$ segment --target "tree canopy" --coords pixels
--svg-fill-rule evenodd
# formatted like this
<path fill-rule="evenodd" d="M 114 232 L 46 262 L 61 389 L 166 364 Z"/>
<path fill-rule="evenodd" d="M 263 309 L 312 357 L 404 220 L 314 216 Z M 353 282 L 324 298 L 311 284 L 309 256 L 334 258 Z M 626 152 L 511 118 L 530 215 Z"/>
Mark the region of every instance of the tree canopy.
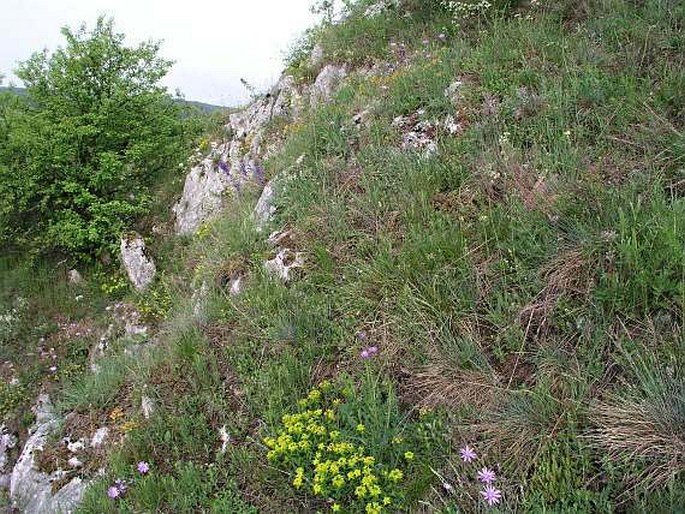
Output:
<path fill-rule="evenodd" d="M 135 219 L 146 212 L 150 202 L 149 188 L 158 175 L 179 163 L 179 149 L 184 143 L 185 125 L 178 106 L 160 83 L 173 64 L 159 56 L 160 43 L 148 41 L 130 48 L 124 44 L 125 35 L 115 32 L 112 20 L 100 17 L 91 32 L 83 25 L 78 30 L 62 29 L 66 45 L 53 52 L 38 52 L 20 65 L 16 73 L 26 87 L 25 97 L 4 94 L 0 100 L 0 237 L 7 243 L 40 251 L 62 251 L 81 257 L 91 257 L 115 243 L 120 233 Z"/>

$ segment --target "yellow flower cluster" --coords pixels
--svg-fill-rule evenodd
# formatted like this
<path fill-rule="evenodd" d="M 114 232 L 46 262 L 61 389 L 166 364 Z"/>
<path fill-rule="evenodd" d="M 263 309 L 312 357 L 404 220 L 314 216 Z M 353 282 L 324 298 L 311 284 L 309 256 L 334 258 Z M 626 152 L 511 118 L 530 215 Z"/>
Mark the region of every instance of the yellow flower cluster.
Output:
<path fill-rule="evenodd" d="M 294 471 L 291 484 L 298 490 L 305 488 L 317 496 L 333 500 L 330 508 L 332 512 L 364 512 L 368 514 L 380 514 L 393 504 L 393 491 L 397 491 L 397 484 L 404 476 L 402 470 L 396 468 L 389 470 L 372 456 L 367 454 L 363 447 L 345 439 L 337 411 L 343 403 L 329 382 L 324 382 L 316 389 L 311 390 L 307 396 L 298 402 L 301 411 L 294 414 L 287 414 L 282 417 L 282 425 L 273 437 L 265 437 L 264 443 L 268 449 L 267 455 L 268 461 L 284 465 Z M 359 436 L 365 433 L 366 427 L 362 424 L 357 424 L 350 433 Z M 406 460 L 413 459 L 413 453 L 408 452 L 404 455 Z"/>
<path fill-rule="evenodd" d="M 110 420 L 115 421 L 116 421 L 125 416 L 125 414 L 122 408 L 120 407 L 116 407 L 110 412 L 109 416 Z"/>
<path fill-rule="evenodd" d="M 286 137 L 298 133 L 303 129 L 304 125 L 302 122 L 295 122 L 285 126 L 283 129 L 283 135 Z"/>
<path fill-rule="evenodd" d="M 121 424 L 120 428 L 122 432 L 126 434 L 131 432 L 137 428 L 138 428 L 139 424 L 134 420 L 129 420 Z"/>

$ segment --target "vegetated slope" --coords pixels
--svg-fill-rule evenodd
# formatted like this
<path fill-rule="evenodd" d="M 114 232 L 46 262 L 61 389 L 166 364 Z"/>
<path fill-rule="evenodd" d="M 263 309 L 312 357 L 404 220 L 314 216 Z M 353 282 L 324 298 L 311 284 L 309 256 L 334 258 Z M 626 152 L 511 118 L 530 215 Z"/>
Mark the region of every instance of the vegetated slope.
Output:
<path fill-rule="evenodd" d="M 503 512 L 671 512 L 684 506 L 685 393 L 683 337 L 684 266 L 685 66 L 684 7 L 678 2 L 650 0 L 638 3 L 611 0 L 527 5 L 454 21 L 452 11 L 430 2 L 408 2 L 371 12 L 360 2 L 342 23 L 321 26 L 292 58 L 289 69 L 302 81 L 310 81 L 327 62 L 355 68 L 331 102 L 305 113 L 294 123 L 273 123 L 270 137 L 283 145 L 264 165 L 269 176 L 286 177 L 271 229 L 287 229 L 288 247 L 307 256 L 302 273 L 286 284 L 269 278 L 262 263 L 275 252 L 252 221 L 255 196 L 248 190 L 194 237 L 161 240 L 154 250 L 161 257 L 162 279 L 139 301 L 150 313 L 167 314 L 156 337 L 161 342 L 142 358 L 121 352 L 97 375 L 86 375 L 64 391 L 64 409 L 112 421 L 122 439 L 102 456 L 108 474 L 88 491 L 83 512 L 477 512 L 489 510 L 487 497 Z M 208 295 L 201 323 L 195 317 L 191 290 L 205 282 Z M 105 491 L 118 478 L 132 481 L 124 497 L 112 501 Z M 148 420 L 135 413 L 141 394 L 153 398 L 157 409 Z M 246 287 L 238 297 L 224 288 L 239 269 Z M 311 62 L 307 50 L 318 41 L 323 60 Z M 149 462 L 152 470 L 142 477 L 134 471 L 137 461 Z M 476 474 L 485 466 L 497 474 L 488 491 L 489 473 Z"/>

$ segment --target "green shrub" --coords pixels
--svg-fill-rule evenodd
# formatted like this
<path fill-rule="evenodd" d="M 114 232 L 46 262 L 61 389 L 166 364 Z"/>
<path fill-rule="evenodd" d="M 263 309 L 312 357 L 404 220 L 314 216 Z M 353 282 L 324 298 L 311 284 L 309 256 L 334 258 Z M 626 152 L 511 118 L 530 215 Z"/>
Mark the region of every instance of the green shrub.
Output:
<path fill-rule="evenodd" d="M 151 202 L 149 189 L 155 178 L 172 163 L 177 163 L 186 134 L 186 122 L 181 115 L 179 106 L 158 83 L 173 64 L 159 57 L 159 43 L 145 42 L 136 47 L 124 47 L 124 35 L 115 32 L 112 21 L 101 17 L 91 32 L 84 25 L 77 31 L 61 29 L 67 45 L 50 55 L 46 52 L 37 53 L 21 64 L 16 73 L 26 85 L 26 98 L 3 101 L 0 115 L 0 239 L 38 251 L 61 250 L 80 257 L 89 257 L 114 245 L 120 233 L 135 219 L 146 212 Z"/>

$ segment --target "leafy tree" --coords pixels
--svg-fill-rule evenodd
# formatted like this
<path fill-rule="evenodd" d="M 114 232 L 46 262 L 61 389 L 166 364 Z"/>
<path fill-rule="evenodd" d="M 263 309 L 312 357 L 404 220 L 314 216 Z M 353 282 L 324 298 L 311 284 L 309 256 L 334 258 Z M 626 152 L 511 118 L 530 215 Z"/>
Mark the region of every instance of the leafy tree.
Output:
<path fill-rule="evenodd" d="M 0 237 L 8 242 L 40 251 L 61 250 L 80 257 L 90 257 L 113 245 L 122 231 L 135 219 L 145 213 L 150 203 L 149 187 L 159 175 L 179 162 L 187 136 L 186 126 L 179 106 L 159 83 L 173 63 L 159 57 L 159 42 L 146 42 L 134 47 L 124 46 L 124 35 L 113 31 L 113 20 L 100 17 L 91 32 L 84 25 L 77 31 L 61 29 L 67 45 L 50 54 L 46 51 L 37 53 L 20 65 L 16 73 L 26 86 L 26 97 L 0 101 Z"/>

